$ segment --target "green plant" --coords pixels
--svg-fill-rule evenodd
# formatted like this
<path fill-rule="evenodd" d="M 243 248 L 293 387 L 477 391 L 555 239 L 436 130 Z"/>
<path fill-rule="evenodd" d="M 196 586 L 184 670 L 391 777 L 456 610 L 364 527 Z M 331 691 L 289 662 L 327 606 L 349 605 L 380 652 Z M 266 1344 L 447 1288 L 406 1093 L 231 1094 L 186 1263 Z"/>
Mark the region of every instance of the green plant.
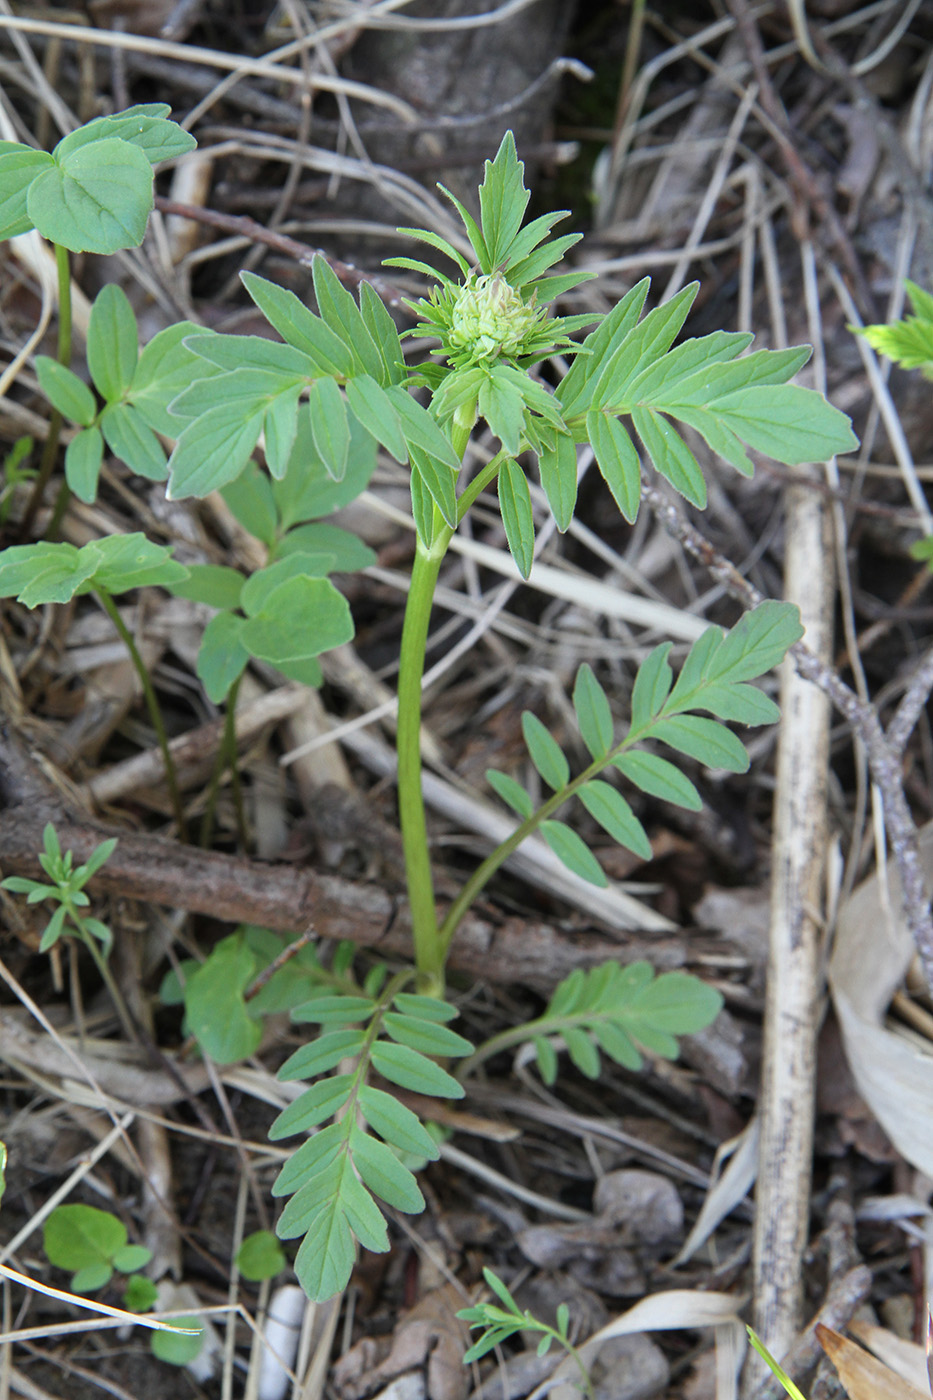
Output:
<path fill-rule="evenodd" d="M 583 1074 L 598 1075 L 600 1050 L 628 1069 L 640 1065 L 642 1053 L 674 1057 L 680 1036 L 710 1024 L 722 1001 L 697 978 L 614 964 L 566 979 L 541 1017 L 475 1048 L 450 1025 L 458 1012 L 445 998 L 445 968 L 452 941 L 466 911 L 519 842 L 538 830 L 564 865 L 595 884 L 605 878 L 590 849 L 558 813 L 575 797 L 606 832 L 642 858 L 651 855 L 647 835 L 613 777 L 651 796 L 696 809 L 702 800 L 692 781 L 656 745 L 711 767 L 744 772 L 749 756 L 727 723 L 766 725 L 777 718 L 776 706 L 754 685 L 802 634 L 796 609 L 774 601 L 758 607 L 727 632 L 712 626 L 694 643 L 675 680 L 667 644 L 656 648 L 637 671 L 628 725 L 618 735 L 609 699 L 589 665 L 581 665 L 573 690 L 574 713 L 589 761 L 574 777 L 565 752 L 536 716 L 522 716 L 527 755 L 549 795 L 539 802 L 508 774 L 490 773 L 490 785 L 520 819 L 513 834 L 483 861 L 441 919 L 436 907 L 421 780 L 421 693 L 428 626 L 439 572 L 454 533 L 482 492 L 495 486 L 508 545 L 523 577 L 533 568 L 536 525 L 525 461 L 534 461 L 544 497 L 561 531 L 574 518 L 578 445 L 590 444 L 600 472 L 626 520 L 636 519 L 646 463 L 698 508 L 706 504 L 704 475 L 681 430 L 686 427 L 744 475 L 753 473 L 747 447 L 794 465 L 853 447 L 849 421 L 819 395 L 788 382 L 810 355 L 808 347 L 746 353 L 752 336 L 723 331 L 675 344 L 697 290 L 695 284 L 643 315 L 650 283 L 639 282 L 608 315 L 551 316 L 549 306 L 588 275 L 550 272 L 580 235 L 549 236 L 561 213 L 523 223 L 529 196 L 510 133 L 485 171 L 478 222 L 457 202 L 474 261 L 431 231 L 406 231 L 455 264 L 456 279 L 415 258 L 391 260 L 434 281 L 430 296 L 411 302 L 416 333 L 437 339 L 433 354 L 409 368 L 394 320 L 367 282 L 355 300 L 321 256 L 313 262 L 316 314 L 293 294 L 249 272 L 242 283 L 278 340 L 172 326 L 138 356 L 128 308 L 115 290 L 96 302 L 89 367 L 104 409 L 80 380 L 44 362 L 41 372 L 52 402 L 89 437 L 80 452 L 97 458 L 98 435 L 134 469 L 157 458 L 113 434 L 112 423 L 141 421 L 175 442 L 165 466 L 173 500 L 218 491 L 270 550 L 269 564 L 246 581 L 234 570 L 193 568 L 175 579 L 146 577 L 214 607 L 197 667 L 209 693 L 232 713 L 236 685 L 251 656 L 305 679 L 316 679 L 318 654 L 353 635 L 349 609 L 327 573 L 365 559 L 319 519 L 364 489 L 379 445 L 410 471 L 415 550 L 399 658 L 397 751 L 399 808 L 413 933 L 413 964 L 391 975 L 377 964 L 360 981 L 343 949 L 326 968 L 311 955 L 261 978 L 281 958 L 255 929 L 237 932 L 167 989 L 185 1002 L 189 1026 L 207 1052 L 224 1059 L 250 1053 L 258 1043 L 264 1006 L 281 998 L 297 1023 L 320 1029 L 281 1066 L 281 1079 L 312 1082 L 272 1125 L 272 1138 L 305 1137 L 277 1177 L 273 1194 L 290 1197 L 277 1226 L 281 1238 L 301 1238 L 295 1269 L 309 1296 L 323 1300 L 347 1283 L 358 1241 L 375 1251 L 388 1249 L 388 1226 L 377 1199 L 408 1213 L 423 1209 L 423 1196 L 406 1161 L 435 1159 L 436 1141 L 415 1113 L 373 1079 L 429 1096 L 460 1097 L 465 1076 L 493 1052 L 532 1040 L 544 1078 L 553 1079 L 561 1045 Z M 67 546 L 36 545 L 0 557 L 0 593 L 33 606 L 88 590 L 98 564 Z M 463 467 L 468 441 L 481 417 L 500 447 L 471 479 Z M 558 352 L 574 361 L 556 390 L 535 374 L 536 366 Z M 262 437 L 265 471 L 252 460 Z M 596 322 L 581 344 L 572 337 Z"/>
<path fill-rule="evenodd" d="M 862 327 L 850 326 L 853 332 L 862 335 L 874 349 L 907 369 L 920 368 L 927 378 L 933 378 L 933 295 L 907 279 L 905 285 L 913 313 L 894 323 L 885 323 Z"/>
<path fill-rule="evenodd" d="M 287 1265 L 284 1252 L 275 1234 L 267 1230 L 258 1230 L 245 1238 L 236 1256 L 236 1264 L 241 1274 L 251 1282 L 260 1282 L 274 1277 Z"/>
<path fill-rule="evenodd" d="M 22 463 L 30 458 L 34 445 L 33 439 L 27 435 L 16 440 L 3 462 L 3 484 L 0 490 L 0 527 L 7 522 L 13 505 L 13 494 L 18 485 L 35 479 L 36 471 L 28 467 L 23 467 Z"/>
<path fill-rule="evenodd" d="M 564 1348 L 579 1369 L 581 1389 L 592 1400 L 594 1389 L 581 1355 L 569 1337 L 569 1309 L 565 1303 L 558 1306 L 555 1327 L 540 1320 L 527 1310 L 520 1309 L 508 1289 L 492 1270 L 484 1267 L 483 1274 L 486 1283 L 499 1300 L 499 1305 L 488 1301 L 482 1301 L 457 1313 L 458 1317 L 469 1323 L 471 1329 L 484 1328 L 483 1334 L 470 1348 L 464 1356 L 464 1365 L 480 1359 L 504 1341 L 520 1332 L 541 1333 L 541 1338 L 536 1348 L 538 1357 L 544 1356 L 555 1342 Z"/>
<path fill-rule="evenodd" d="M 65 934 L 77 937 L 99 961 L 101 956 L 97 944 L 102 945 L 104 955 L 108 955 L 112 945 L 112 932 L 100 920 L 80 912 L 91 903 L 84 887 L 110 857 L 117 844 L 117 839 L 109 839 L 98 845 L 87 862 L 74 868 L 72 851 L 63 853 L 54 827 L 49 822 L 43 832 L 44 852 L 39 855 L 39 862 L 52 883 L 48 884 L 13 875 L 0 882 L 0 887 L 14 893 L 26 894 L 29 905 L 50 900 L 58 904 L 40 937 L 39 952 L 47 952 Z"/>
<path fill-rule="evenodd" d="M 151 1251 L 142 1246 L 129 1244 L 125 1225 L 114 1214 L 88 1206 L 76 1204 L 59 1206 L 47 1217 L 43 1229 L 43 1247 L 50 1262 L 57 1267 L 73 1271 L 71 1286 L 75 1292 L 92 1292 L 109 1284 L 115 1269 L 126 1275 L 134 1275 L 151 1260 Z M 154 1286 L 150 1285 L 151 1293 L 143 1307 L 151 1307 L 155 1299 Z M 137 1296 L 143 1291 L 136 1287 Z M 145 1285 L 149 1280 L 138 1280 Z"/>
<path fill-rule="evenodd" d="M 791 1400 L 807 1400 L 804 1395 L 767 1349 L 751 1327 L 745 1327 L 753 1349 L 760 1355 Z"/>

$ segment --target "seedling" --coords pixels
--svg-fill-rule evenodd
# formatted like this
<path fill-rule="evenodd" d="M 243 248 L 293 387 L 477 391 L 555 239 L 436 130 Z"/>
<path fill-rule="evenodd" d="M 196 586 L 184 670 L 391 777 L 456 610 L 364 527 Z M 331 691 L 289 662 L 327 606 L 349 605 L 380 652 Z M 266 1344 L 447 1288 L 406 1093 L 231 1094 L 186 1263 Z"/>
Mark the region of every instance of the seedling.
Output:
<path fill-rule="evenodd" d="M 71 1283 L 73 1291 L 83 1293 L 96 1291 L 109 1283 L 115 1270 L 131 1276 L 151 1261 L 151 1251 L 142 1246 L 129 1244 L 125 1225 L 114 1214 L 89 1206 L 77 1204 L 57 1207 L 44 1222 L 43 1245 L 49 1261 L 57 1267 L 74 1271 Z M 156 1298 L 153 1285 L 145 1307 L 151 1307 Z M 137 1284 L 136 1294 L 142 1293 Z"/>
<path fill-rule="evenodd" d="M 197 667 L 210 696 L 232 708 L 239 677 L 254 656 L 313 683 L 319 654 L 353 636 L 352 617 L 328 572 L 347 566 L 346 540 L 322 532 L 320 517 L 357 495 L 368 481 L 378 444 L 410 473 L 415 550 L 399 657 L 397 750 L 399 807 L 413 935 L 413 963 L 393 974 L 376 965 L 360 983 L 343 951 L 328 968 L 295 958 L 279 988 L 296 1022 L 320 1029 L 281 1066 L 281 1079 L 313 1081 L 273 1124 L 272 1138 L 304 1137 L 275 1180 L 274 1195 L 290 1197 L 276 1228 L 280 1237 L 302 1239 L 294 1268 L 309 1296 L 321 1301 L 346 1286 L 358 1241 L 377 1252 L 389 1249 L 388 1225 L 376 1198 L 406 1213 L 423 1210 L 423 1196 L 405 1160 L 437 1158 L 436 1140 L 391 1085 L 428 1096 L 461 1097 L 464 1077 L 492 1052 L 532 1041 L 543 1078 L 553 1080 L 562 1046 L 581 1073 L 598 1076 L 601 1052 L 630 1070 L 645 1054 L 673 1057 L 680 1036 L 710 1024 L 722 999 L 696 978 L 613 964 L 565 980 L 541 1017 L 475 1048 L 451 1026 L 458 1012 L 445 998 L 445 966 L 460 921 L 504 861 L 526 836 L 539 831 L 559 861 L 585 880 L 606 883 L 597 859 L 562 814 L 576 797 L 607 834 L 644 859 L 652 853 L 645 829 L 616 784 L 695 810 L 702 798 L 675 756 L 738 774 L 748 769 L 748 754 L 727 724 L 773 724 L 778 709 L 755 685 L 802 635 L 797 611 L 786 603 L 765 602 L 727 632 L 712 626 L 696 641 L 675 679 L 668 644 L 655 648 L 637 671 L 628 722 L 620 726 L 595 672 L 584 662 L 575 678 L 573 708 L 587 762 L 578 772 L 540 719 L 527 712 L 521 721 L 529 759 L 548 795 L 539 803 L 510 775 L 489 773 L 490 786 L 518 818 L 514 833 L 481 863 L 441 919 L 435 901 L 420 765 L 421 695 L 428 628 L 438 576 L 453 535 L 481 494 L 495 487 L 508 545 L 522 578 L 533 569 L 536 542 L 530 464 L 559 530 L 574 518 L 578 446 L 587 443 L 622 516 L 634 522 L 649 466 L 699 509 L 707 502 L 703 473 L 680 428 L 688 428 L 742 474 L 753 473 L 748 447 L 790 464 L 821 459 L 856 445 L 847 419 L 817 394 L 788 382 L 809 356 L 809 347 L 745 354 L 752 336 L 721 331 L 675 344 L 697 290 L 695 283 L 644 315 L 649 279 L 636 285 L 608 315 L 552 316 L 549 306 L 588 277 L 585 272 L 551 273 L 580 235 L 550 237 L 560 212 L 523 223 L 529 197 L 510 132 L 484 173 L 478 222 L 454 199 L 473 253 L 470 259 L 432 231 L 405 231 L 452 262 L 452 278 L 417 258 L 392 261 L 433 281 L 431 296 L 410 302 L 419 333 L 437 341 L 432 353 L 410 368 L 393 318 L 367 282 L 355 300 L 321 256 L 312 267 L 316 314 L 293 294 L 252 273 L 242 274 L 245 290 L 279 338 L 227 335 L 184 324 L 168 328 L 139 355 L 131 310 L 116 289 L 104 289 L 92 316 L 89 370 L 103 407 L 64 361 L 41 363 L 41 380 L 57 411 L 79 426 L 69 478 L 87 496 L 94 490 L 104 442 L 135 471 L 166 476 L 173 500 L 224 491 L 233 510 L 270 548 L 269 565 L 245 581 L 232 570 L 194 568 L 175 578 L 145 574 L 126 586 L 159 583 L 216 608 Z M 240 932 L 175 987 L 203 1049 L 223 1059 L 255 1050 L 261 1030 L 261 969 L 272 961 L 253 935 Z M 38 545 L 0 555 L 0 593 L 34 606 L 100 587 L 100 548 Z M 141 192 L 141 160 L 127 155 L 124 118 L 158 124 L 173 155 L 163 109 L 134 109 L 91 136 Z M 469 439 L 480 418 L 500 446 L 471 479 L 464 463 Z M 19 153 L 11 172 L 69 168 L 80 142 L 47 156 Z M 574 362 L 556 389 L 537 375 L 537 366 L 559 352 Z M 44 229 L 62 244 L 71 185 L 55 174 L 59 216 Z M 43 231 L 44 205 L 28 186 L 24 214 Z M 151 433 L 175 441 L 164 465 Z M 0 148 L 0 211 L 20 193 L 7 194 Z M 128 237 L 143 237 L 119 196 Z M 262 438 L 264 469 L 253 459 Z M 160 550 L 157 570 L 173 563 Z"/>
<path fill-rule="evenodd" d="M 90 901 L 84 887 L 110 857 L 117 844 L 116 838 L 99 843 L 86 863 L 74 868 L 72 851 L 63 853 L 54 827 L 48 822 L 43 833 L 44 851 L 39 857 L 39 862 L 52 883 L 46 884 L 23 877 L 11 876 L 0 882 L 0 888 L 27 895 L 27 903 L 33 904 L 49 900 L 58 904 L 40 938 L 39 952 L 48 952 L 64 934 L 77 937 L 100 962 L 99 943 L 105 956 L 109 953 L 113 942 L 111 930 L 98 919 L 81 912 L 89 906 Z"/>
<path fill-rule="evenodd" d="M 484 1328 L 483 1334 L 470 1348 L 464 1356 L 464 1365 L 480 1359 L 493 1349 L 519 1332 L 540 1333 L 541 1337 L 536 1349 L 538 1357 L 545 1356 L 554 1342 L 563 1347 L 575 1363 L 580 1374 L 580 1386 L 586 1396 L 593 1400 L 594 1389 L 582 1357 L 569 1336 L 569 1307 L 563 1303 L 557 1308 L 556 1327 L 537 1319 L 530 1311 L 520 1309 L 508 1289 L 492 1270 L 484 1267 L 483 1276 L 488 1286 L 499 1300 L 499 1304 L 483 1301 L 470 1308 L 459 1311 L 456 1316 L 469 1323 L 471 1329 Z"/>

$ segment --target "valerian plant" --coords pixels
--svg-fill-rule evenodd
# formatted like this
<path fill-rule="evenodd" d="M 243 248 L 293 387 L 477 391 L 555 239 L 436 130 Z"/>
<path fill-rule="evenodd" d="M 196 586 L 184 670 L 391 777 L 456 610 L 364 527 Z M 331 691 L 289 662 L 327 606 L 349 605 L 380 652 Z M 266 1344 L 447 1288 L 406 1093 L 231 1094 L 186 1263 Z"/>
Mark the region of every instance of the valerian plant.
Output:
<path fill-rule="evenodd" d="M 354 635 L 349 608 L 328 574 L 368 562 L 324 517 L 364 489 L 379 447 L 410 471 L 415 548 L 399 658 L 397 749 L 399 807 L 413 934 L 412 964 L 391 975 L 378 964 L 359 979 L 346 949 L 327 966 L 310 953 L 287 968 L 263 931 L 243 930 L 222 941 L 202 966 L 186 966 L 166 994 L 185 1002 L 188 1025 L 215 1058 L 236 1058 L 257 1048 L 264 1011 L 289 1006 L 294 1023 L 318 1029 L 280 1068 L 282 1082 L 308 1084 L 272 1124 L 272 1139 L 302 1138 L 275 1181 L 274 1196 L 289 1198 L 276 1227 L 280 1238 L 301 1240 L 294 1268 L 311 1298 L 326 1299 L 347 1284 L 358 1243 L 378 1252 L 390 1247 L 383 1204 L 408 1213 L 424 1209 L 415 1165 L 438 1157 L 435 1135 L 392 1089 L 457 1099 L 474 1067 L 498 1050 L 532 1043 L 543 1078 L 553 1082 L 563 1050 L 582 1073 L 597 1077 L 602 1053 L 628 1070 L 640 1067 L 643 1055 L 675 1057 L 681 1036 L 706 1027 L 718 1013 L 722 997 L 695 977 L 614 963 L 565 979 L 539 1018 L 475 1048 L 451 1025 L 458 1013 L 445 997 L 445 969 L 453 938 L 470 905 L 522 839 L 539 831 L 557 858 L 583 879 L 604 884 L 602 867 L 564 815 L 575 799 L 611 837 L 643 859 L 652 854 L 645 830 L 618 785 L 694 810 L 702 798 L 677 756 L 736 773 L 747 771 L 749 755 L 729 725 L 773 724 L 778 709 L 756 685 L 802 634 L 797 611 L 783 602 L 764 603 L 727 632 L 712 626 L 694 644 L 675 678 L 668 644 L 655 648 L 637 671 L 628 723 L 619 726 L 601 682 L 585 662 L 576 676 L 572 703 L 586 764 L 574 773 L 563 748 L 534 714 L 522 716 L 529 758 L 548 795 L 539 803 L 509 775 L 490 772 L 490 787 L 518 818 L 514 832 L 481 863 L 443 916 L 435 899 L 422 788 L 421 693 L 428 628 L 438 576 L 453 535 L 481 494 L 495 487 L 508 545 L 523 578 L 534 567 L 535 521 L 528 472 L 534 470 L 559 530 L 574 518 L 578 447 L 587 443 L 624 518 L 636 519 L 644 470 L 654 469 L 697 508 L 706 505 L 705 480 L 684 428 L 746 476 L 754 470 L 748 448 L 792 465 L 853 448 L 849 421 L 818 394 L 789 382 L 811 353 L 807 347 L 747 353 L 752 336 L 726 331 L 676 342 L 697 290 L 694 284 L 646 313 L 647 278 L 606 315 L 553 316 L 551 306 L 589 274 L 552 271 L 581 235 L 550 236 L 562 212 L 524 222 L 529 196 L 510 132 L 485 170 L 477 220 L 454 199 L 473 253 L 470 259 L 432 231 L 405 230 L 454 265 L 451 277 L 417 258 L 391 260 L 433 282 L 430 294 L 407 303 L 433 350 L 409 366 L 395 322 L 370 284 L 351 296 L 320 255 L 311 273 L 317 309 L 253 272 L 241 275 L 245 290 L 270 327 L 268 336 L 227 335 L 185 323 L 167 328 L 139 353 L 132 311 L 119 289 L 106 287 L 95 303 L 87 361 L 96 396 L 63 354 L 39 365 L 40 381 L 60 416 L 77 425 L 70 480 L 86 498 L 95 491 L 102 445 L 180 500 L 218 491 L 270 552 L 266 567 L 246 579 L 235 570 L 192 565 L 179 576 L 123 575 L 123 586 L 161 584 L 213 608 L 197 667 L 209 696 L 232 712 L 237 681 L 253 657 L 315 684 L 318 655 Z M 0 205 L 7 235 L 33 224 L 64 247 L 76 159 L 90 137 L 52 153 L 0 152 Z M 0 594 L 33 606 L 115 586 L 97 547 L 40 544 L 0 555 Z M 128 133 L 155 121 L 172 156 L 184 153 L 164 132 L 165 110 L 153 107 L 90 125 L 100 156 L 122 172 L 118 203 L 129 243 L 142 237 L 142 166 Z M 499 446 L 472 478 L 463 465 L 471 433 L 481 419 Z M 557 354 L 573 362 L 555 388 L 536 369 Z M 55 190 L 57 217 L 50 219 L 32 178 Z M 164 552 L 144 560 L 157 571 L 173 563 Z M 127 216 L 129 187 L 140 208 Z"/>

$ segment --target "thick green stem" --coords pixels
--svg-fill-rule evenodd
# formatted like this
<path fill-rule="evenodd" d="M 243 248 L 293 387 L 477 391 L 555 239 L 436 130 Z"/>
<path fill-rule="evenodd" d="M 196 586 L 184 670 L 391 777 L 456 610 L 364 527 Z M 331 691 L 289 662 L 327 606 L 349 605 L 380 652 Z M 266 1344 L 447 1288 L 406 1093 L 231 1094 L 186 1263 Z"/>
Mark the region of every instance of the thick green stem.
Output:
<path fill-rule="evenodd" d="M 415 961 L 419 976 L 419 988 L 423 993 L 443 996 L 446 947 L 439 938 L 421 778 L 421 692 L 430 615 L 439 571 L 454 531 L 434 508 L 433 540 L 429 548 L 418 538 L 405 614 L 399 661 L 397 744 L 399 813 L 412 924 Z M 453 426 L 452 443 L 457 456 L 462 459 L 469 440 L 470 430 Z"/>
<path fill-rule="evenodd" d="M 113 598 L 105 589 L 98 587 L 95 591 L 101 605 L 114 624 L 129 653 L 142 687 L 150 716 L 164 761 L 166 781 L 179 836 L 183 840 L 187 840 L 187 827 L 174 763 L 172 758 L 162 713 L 148 670 L 131 634 L 123 622 Z"/>
<path fill-rule="evenodd" d="M 37 476 L 26 507 L 20 529 L 20 538 L 27 538 L 42 502 L 46 487 L 56 464 L 63 419 L 58 409 L 53 409 Z M 72 309 L 70 268 L 68 250 L 61 245 L 55 244 L 59 307 L 57 359 L 66 368 L 70 367 L 72 348 Z M 53 518 L 52 526 L 56 529 L 67 504 L 67 495 L 63 505 L 60 501 Z"/>
<path fill-rule="evenodd" d="M 442 520 L 435 509 L 435 539 L 429 549 L 418 538 L 403 627 L 399 669 L 397 739 L 399 812 L 412 923 L 415 960 L 423 992 L 443 996 L 444 950 L 439 940 L 421 775 L 421 692 L 429 621 L 438 574 L 453 531 Z"/>

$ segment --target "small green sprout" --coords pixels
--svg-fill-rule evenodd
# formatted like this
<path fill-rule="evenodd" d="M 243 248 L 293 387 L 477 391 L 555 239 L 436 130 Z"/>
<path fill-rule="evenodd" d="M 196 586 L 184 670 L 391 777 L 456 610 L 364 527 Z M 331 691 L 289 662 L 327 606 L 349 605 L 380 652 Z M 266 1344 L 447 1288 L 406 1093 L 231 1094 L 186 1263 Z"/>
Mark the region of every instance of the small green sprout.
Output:
<path fill-rule="evenodd" d="M 126 1226 L 114 1214 L 88 1206 L 75 1204 L 57 1207 L 44 1222 L 43 1245 L 49 1261 L 57 1267 L 74 1271 L 70 1286 L 75 1293 L 86 1293 L 98 1290 L 109 1283 L 115 1270 L 125 1274 L 134 1274 L 151 1261 L 152 1252 L 143 1246 L 129 1244 Z M 153 1294 L 149 1291 L 147 1306 L 151 1305 Z"/>
<path fill-rule="evenodd" d="M 594 1393 L 592 1383 L 580 1353 L 571 1340 L 569 1334 L 569 1309 L 565 1303 L 558 1305 L 555 1328 L 540 1320 L 527 1310 L 521 1310 L 507 1287 L 491 1269 L 483 1268 L 484 1280 L 503 1305 L 485 1301 L 458 1312 L 457 1317 L 469 1323 L 471 1329 L 484 1328 L 483 1334 L 464 1355 L 464 1364 L 469 1364 L 483 1357 L 501 1343 L 519 1332 L 532 1332 L 541 1334 L 537 1349 L 538 1357 L 545 1356 L 554 1341 L 565 1350 L 579 1368 L 581 1386 L 585 1394 L 592 1400 Z"/>
<path fill-rule="evenodd" d="M 33 904 L 48 900 L 57 901 L 58 905 L 43 932 L 39 947 L 40 952 L 48 952 L 65 933 L 74 935 L 95 953 L 95 939 L 101 944 L 105 955 L 109 954 L 112 944 L 112 932 L 103 922 L 79 911 L 88 907 L 90 901 L 83 888 L 110 857 L 117 844 L 116 838 L 108 839 L 97 846 L 86 863 L 74 868 L 72 851 L 62 852 L 58 836 L 53 825 L 48 822 L 43 831 L 44 852 L 37 858 L 52 883 L 46 884 L 24 877 L 12 876 L 0 881 L 0 887 L 11 892 L 27 895 L 27 903 Z"/>

